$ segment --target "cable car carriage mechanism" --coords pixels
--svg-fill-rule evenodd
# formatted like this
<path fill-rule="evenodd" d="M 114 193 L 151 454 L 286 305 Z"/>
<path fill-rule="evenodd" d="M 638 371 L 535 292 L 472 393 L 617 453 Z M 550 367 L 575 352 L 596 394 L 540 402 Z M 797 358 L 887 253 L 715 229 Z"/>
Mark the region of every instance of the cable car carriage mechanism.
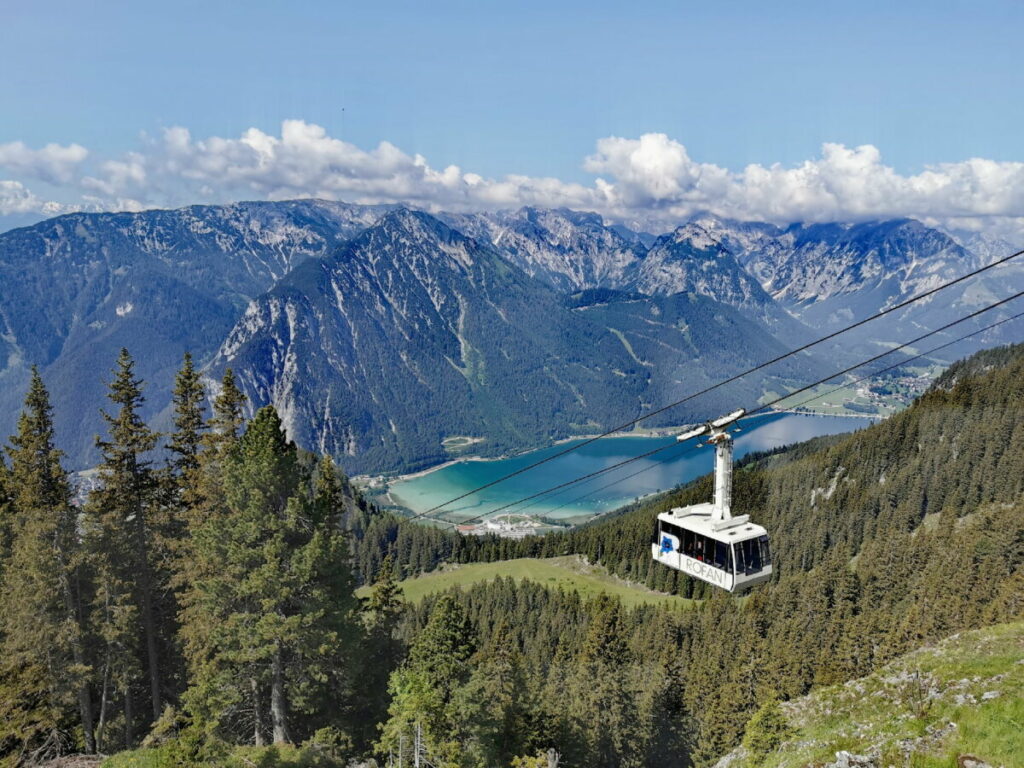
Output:
<path fill-rule="evenodd" d="M 733 516 L 731 510 L 733 455 L 732 440 L 728 428 L 746 413 L 741 409 L 678 436 L 680 442 L 707 435 L 706 442 L 716 446 L 714 502 L 671 509 L 658 515 L 652 542 L 652 557 L 658 562 L 730 592 L 740 592 L 769 580 L 772 570 L 768 532 L 762 527 L 750 522 L 748 515 Z"/>

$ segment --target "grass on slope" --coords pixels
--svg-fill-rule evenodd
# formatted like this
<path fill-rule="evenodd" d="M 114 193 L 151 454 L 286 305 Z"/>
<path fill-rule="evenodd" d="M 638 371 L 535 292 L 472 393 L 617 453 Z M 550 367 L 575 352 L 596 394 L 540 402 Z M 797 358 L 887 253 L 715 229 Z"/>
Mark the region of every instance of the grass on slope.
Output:
<path fill-rule="evenodd" d="M 452 566 L 400 582 L 405 599 L 411 602 L 419 602 L 427 595 L 447 590 L 454 586 L 466 586 L 500 577 L 511 577 L 518 580 L 527 579 L 544 586 L 578 591 L 585 599 L 600 593 L 607 593 L 619 598 L 627 608 L 649 603 L 681 608 L 689 608 L 694 601 L 649 590 L 642 586 L 634 585 L 610 575 L 602 567 L 589 565 L 577 556 L 549 558 L 527 558 L 487 563 L 478 563 Z M 364 586 L 357 594 L 367 596 L 371 590 Z"/>
<path fill-rule="evenodd" d="M 840 750 L 873 757 L 877 765 L 916 768 L 956 768 L 959 754 L 972 754 L 994 766 L 1024 766 L 1024 621 L 955 635 L 933 647 L 924 648 L 897 659 L 872 676 L 819 690 L 804 698 L 782 706 L 796 733 L 773 754 L 760 763 L 760 768 L 793 768 L 832 762 Z M 746 764 L 734 752 L 733 768 Z"/>

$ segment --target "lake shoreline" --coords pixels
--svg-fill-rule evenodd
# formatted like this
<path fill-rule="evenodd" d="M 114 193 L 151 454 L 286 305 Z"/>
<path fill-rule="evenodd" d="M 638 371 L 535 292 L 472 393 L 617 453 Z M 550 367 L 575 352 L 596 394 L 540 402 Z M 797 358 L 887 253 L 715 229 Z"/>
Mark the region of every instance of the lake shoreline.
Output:
<path fill-rule="evenodd" d="M 504 461 L 544 449 L 542 448 L 529 448 L 519 451 L 491 457 L 486 456 L 472 455 L 455 458 L 411 473 L 392 476 L 371 476 L 374 478 L 382 478 L 388 487 L 393 484 L 421 478 L 433 473 L 455 465 L 473 462 L 491 462 Z M 551 446 L 563 445 L 571 442 L 595 439 L 609 439 L 666 437 L 683 432 L 692 425 L 683 425 L 674 427 L 642 429 L 627 433 L 618 433 L 601 437 L 600 433 L 584 435 L 575 435 L 561 438 L 552 442 Z M 356 476 L 352 481 L 370 480 L 370 476 Z"/>
<path fill-rule="evenodd" d="M 543 449 L 541 448 L 528 448 L 520 451 L 494 456 L 467 455 L 455 458 L 409 473 L 392 476 L 378 475 L 373 477 L 383 479 L 387 486 L 394 484 L 421 478 L 433 473 L 455 465 L 473 462 L 491 462 L 504 461 Z M 551 446 L 563 445 L 572 442 L 599 439 L 645 438 L 673 436 L 693 427 L 693 423 L 675 426 L 638 429 L 627 433 L 617 433 L 601 437 L 601 433 L 574 435 L 552 441 Z M 881 415 L 803 411 L 787 409 L 769 409 L 760 415 L 782 415 L 786 414 L 830 418 L 858 418 L 870 420 L 878 420 L 885 417 Z M 366 475 L 353 480 L 369 479 Z"/>
<path fill-rule="evenodd" d="M 661 439 L 674 436 L 689 427 L 674 426 L 617 433 L 599 441 L 597 434 L 568 436 L 539 449 L 530 449 L 495 457 L 461 456 L 415 472 L 395 476 L 371 478 L 367 491 L 382 503 L 416 515 L 481 486 L 490 485 L 508 473 L 519 474 L 536 460 L 543 461 L 559 454 L 559 447 L 576 442 L 580 450 L 572 454 L 573 476 L 602 467 L 600 455 L 618 454 L 605 462 L 619 461 L 630 452 L 614 445 L 625 438 L 648 442 L 646 448 L 671 448 L 671 444 L 662 445 Z M 746 425 L 737 438 L 738 459 L 747 451 L 769 449 L 827 434 L 855 431 L 865 425 L 865 419 L 849 415 L 796 413 L 772 409 L 760 413 Z M 668 474 L 660 471 L 657 482 L 634 481 L 629 485 L 585 502 L 581 508 L 563 502 L 568 496 L 548 504 L 535 502 L 526 505 L 536 516 L 559 518 L 563 516 L 593 518 L 691 479 L 689 469 L 676 477 L 670 469 Z M 489 508 L 496 508 L 548 486 L 557 486 L 565 480 L 558 469 L 553 476 L 536 478 L 535 488 L 519 479 L 462 502 L 440 517 L 453 522 L 466 515 L 475 516 Z M 690 458 L 680 456 L 663 463 L 672 467 L 679 459 L 689 463 Z M 776 427 L 765 429 L 780 420 L 791 426 Z M 490 465 L 501 461 L 510 462 L 507 467 Z M 580 468 L 579 463 L 595 462 L 591 467 Z M 542 475 L 549 470 L 537 469 Z M 645 452 L 638 446 L 636 453 Z"/>

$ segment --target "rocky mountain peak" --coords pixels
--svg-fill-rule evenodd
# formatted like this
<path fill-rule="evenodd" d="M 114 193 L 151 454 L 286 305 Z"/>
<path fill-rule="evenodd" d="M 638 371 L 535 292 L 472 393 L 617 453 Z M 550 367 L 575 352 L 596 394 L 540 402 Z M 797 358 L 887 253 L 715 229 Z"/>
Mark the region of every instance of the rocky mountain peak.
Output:
<path fill-rule="evenodd" d="M 674 243 L 678 245 L 686 245 L 697 251 L 713 251 L 718 256 L 725 255 L 727 251 L 720 238 L 707 228 L 695 222 L 691 222 L 677 228 L 671 235 Z"/>

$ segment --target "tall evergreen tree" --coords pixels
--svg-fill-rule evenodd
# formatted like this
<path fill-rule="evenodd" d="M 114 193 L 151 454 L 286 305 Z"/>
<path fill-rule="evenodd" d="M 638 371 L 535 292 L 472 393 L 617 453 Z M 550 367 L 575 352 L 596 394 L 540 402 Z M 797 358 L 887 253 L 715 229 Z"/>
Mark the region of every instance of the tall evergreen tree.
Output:
<path fill-rule="evenodd" d="M 2 452 L 0 452 L 0 578 L 2 578 L 3 570 L 9 560 L 11 540 L 13 529 L 13 505 L 12 501 L 13 489 L 11 477 Z"/>
<path fill-rule="evenodd" d="M 240 435 L 245 423 L 244 409 L 247 398 L 239 388 L 231 368 L 227 368 L 223 374 L 220 390 L 213 402 L 213 415 L 209 423 L 212 434 L 210 440 L 215 441 L 220 440 L 228 442 L 236 440 Z"/>
<path fill-rule="evenodd" d="M 126 349 L 122 349 L 109 388 L 108 397 L 117 408 L 113 414 L 102 412 L 108 427 L 108 439 L 96 439 L 102 454 L 99 487 L 92 493 L 87 508 L 92 542 L 91 553 L 99 575 L 97 617 L 112 656 L 122 654 L 131 648 L 141 647 L 153 721 L 160 717 L 163 699 L 160 652 L 161 641 L 157 602 L 167 573 L 159 568 L 154 550 L 154 527 L 159 516 L 157 479 L 148 455 L 155 448 L 158 437 L 143 421 L 140 411 L 143 404 L 142 383 L 134 375 L 134 362 Z M 124 665 L 119 674 L 126 707 L 131 710 L 132 669 Z M 134 614 L 139 641 L 132 639 L 130 614 Z"/>
<path fill-rule="evenodd" d="M 205 429 L 204 412 L 205 394 L 201 384 L 199 373 L 195 370 L 191 354 L 185 353 L 181 368 L 176 376 L 173 393 L 174 423 L 175 430 L 171 433 L 167 448 L 173 454 L 172 465 L 177 482 L 178 498 L 181 505 L 188 508 L 197 506 L 198 480 L 197 474 L 200 466 L 200 453 Z"/>
<path fill-rule="evenodd" d="M 355 627 L 353 584 L 347 565 L 349 555 L 337 496 L 338 478 L 330 462 L 322 462 L 316 481 L 301 465 L 295 445 L 286 440 L 278 413 L 269 405 L 259 411 L 224 463 L 224 511 L 200 520 L 195 529 L 193 575 L 183 611 L 183 633 L 192 682 L 185 701 L 196 722 L 211 736 L 234 739 L 243 738 L 239 723 L 257 745 L 265 742 L 267 722 L 274 743 L 288 742 L 303 734 L 295 732 L 314 723 L 338 727 L 336 720 L 315 717 L 326 698 L 342 698 L 350 686 L 352 643 Z"/>
<path fill-rule="evenodd" d="M 422 729 L 427 750 L 433 760 L 445 765 L 458 765 L 461 749 L 461 736 L 464 729 L 459 714 L 456 697 L 460 689 L 469 679 L 471 672 L 469 661 L 475 650 L 477 641 L 476 634 L 464 609 L 451 595 L 445 595 L 436 604 L 425 627 L 411 647 L 406 663 L 393 674 L 389 687 L 392 695 L 389 718 L 384 727 L 378 748 L 383 751 L 398 749 L 404 743 L 408 744 L 415 729 Z"/>
<path fill-rule="evenodd" d="M 14 497 L 9 500 L 11 527 L 10 554 L 0 582 L 0 624 L 3 628 L 0 658 L 0 743 L 19 742 L 23 750 L 34 750 L 37 756 L 77 747 L 91 753 L 95 751 L 92 703 L 88 684 L 90 671 L 83 646 L 81 549 L 70 481 L 60 462 L 62 455 L 55 447 L 51 404 L 38 371 L 33 368 L 30 386 L 15 436 L 10 439 L 11 472 L 2 472 L 5 487 L 0 492 L 6 493 L 8 480 Z M 82 728 L 83 740 L 76 746 L 70 736 L 72 723 Z"/>
<path fill-rule="evenodd" d="M 188 516 L 190 525 L 199 525 L 206 517 L 225 513 L 224 475 L 227 459 L 237 447 L 245 421 L 244 412 L 246 397 L 238 388 L 231 369 L 227 369 L 223 376 L 220 389 L 212 404 L 212 413 L 200 438 L 201 449 L 196 459 L 195 486 L 187 491 L 189 506 Z M 192 423 L 193 411 L 187 421 Z M 189 398 L 182 398 L 187 403 L 193 399 Z M 194 391 L 190 384 L 188 389 Z"/>
<path fill-rule="evenodd" d="M 394 577 L 393 559 L 388 555 L 382 565 L 379 577 L 363 610 L 363 620 L 365 636 L 363 661 L 361 665 L 357 689 L 363 693 L 357 700 L 357 707 L 361 714 L 359 721 L 363 724 L 356 734 L 356 743 L 366 747 L 377 737 L 377 724 L 386 720 L 388 704 L 388 679 L 400 662 L 405 647 L 397 634 L 398 625 L 404 606 L 400 589 Z"/>
<path fill-rule="evenodd" d="M 580 655 L 575 675 L 570 681 L 570 706 L 576 728 L 581 735 L 589 753 L 588 765 L 611 768 L 641 764 L 641 756 L 635 746 L 641 741 L 635 701 L 630 689 L 628 673 L 633 661 L 626 641 L 620 602 L 602 593 L 594 604 L 594 612 Z"/>
<path fill-rule="evenodd" d="M 537 703 L 528 689 L 524 661 L 504 620 L 500 620 L 490 639 L 479 652 L 474 669 L 467 683 L 459 693 L 458 705 L 468 734 L 467 749 L 483 765 L 507 765 L 518 755 L 533 753 L 540 746 L 535 728 Z"/>

